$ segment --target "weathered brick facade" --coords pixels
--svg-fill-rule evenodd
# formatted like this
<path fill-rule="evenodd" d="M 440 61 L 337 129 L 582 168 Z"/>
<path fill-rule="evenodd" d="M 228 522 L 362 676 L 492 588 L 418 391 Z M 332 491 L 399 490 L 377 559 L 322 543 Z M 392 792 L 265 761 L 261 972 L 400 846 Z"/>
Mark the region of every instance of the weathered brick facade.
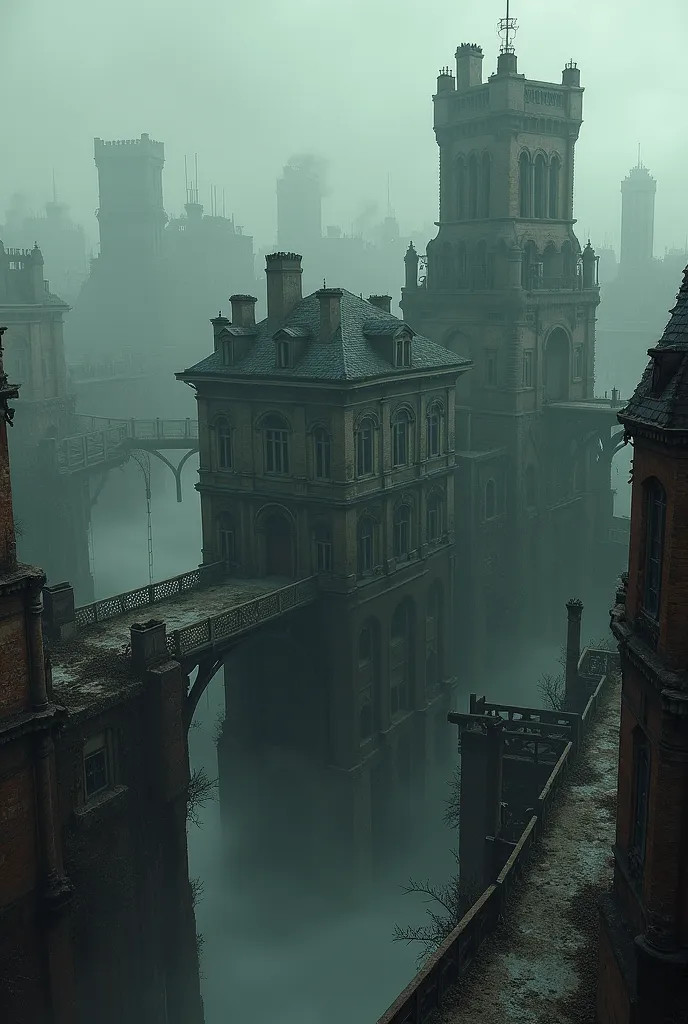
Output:
<path fill-rule="evenodd" d="M 79 673 L 68 677 L 61 670 L 53 681 L 50 660 L 44 652 L 42 615 L 45 578 L 42 570 L 17 562 L 7 443 L 8 401 L 18 396 L 4 373 L 0 349 L 0 798 L 0 1021 L 16 1024 L 82 1024 L 95 1019 L 110 1024 L 190 1024 L 203 1024 L 194 918 L 186 854 L 188 767 L 183 709 L 188 680 L 176 662 L 164 661 L 142 666 L 137 676 L 119 651 L 81 664 Z M 46 591 L 49 644 L 80 652 L 74 632 L 74 591 L 64 585 Z M 107 686 L 93 685 L 105 675 Z"/>
<path fill-rule="evenodd" d="M 632 398 L 618 418 L 634 445 L 629 570 L 612 611 L 612 629 L 619 643 L 623 681 L 614 890 L 602 908 L 598 1020 L 602 1024 L 673 1022 L 686 1019 L 688 948 L 688 851 L 685 825 L 688 808 L 688 710 L 686 666 L 688 657 L 688 351 L 688 270 L 662 339 L 650 353 L 652 359 Z"/>

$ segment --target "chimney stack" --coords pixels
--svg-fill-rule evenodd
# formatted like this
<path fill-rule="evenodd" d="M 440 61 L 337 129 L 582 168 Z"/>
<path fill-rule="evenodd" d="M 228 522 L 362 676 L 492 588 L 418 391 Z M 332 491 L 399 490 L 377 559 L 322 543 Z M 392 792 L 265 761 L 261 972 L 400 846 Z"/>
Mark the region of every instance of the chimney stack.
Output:
<path fill-rule="evenodd" d="M 165 621 L 151 619 L 143 623 L 133 623 L 130 628 L 130 643 L 132 667 L 136 672 L 144 673 L 148 668 L 169 658 L 166 640 L 166 628 Z"/>
<path fill-rule="evenodd" d="M 463 92 L 469 89 L 482 85 L 482 72 L 483 50 L 478 44 L 464 43 L 457 48 L 456 55 L 456 67 L 457 71 L 456 86 L 458 92 Z"/>
<path fill-rule="evenodd" d="M 238 327 L 255 327 L 255 306 L 257 298 L 249 295 L 235 294 L 230 297 L 231 309 L 232 325 Z"/>
<path fill-rule="evenodd" d="M 274 325 L 281 323 L 302 299 L 302 280 L 301 255 L 293 253 L 277 252 L 266 256 L 267 296 L 268 319 Z"/>
<path fill-rule="evenodd" d="M 320 304 L 320 341 L 330 341 L 337 330 L 341 325 L 341 298 L 344 290 L 337 288 L 321 288 L 317 293 Z"/>
<path fill-rule="evenodd" d="M 384 312 L 391 314 L 391 296 L 385 295 L 371 295 L 368 299 L 369 303 Z"/>
<path fill-rule="evenodd" d="M 217 317 L 211 318 L 211 322 L 213 329 L 214 351 L 218 351 L 218 341 L 224 329 L 229 326 L 230 323 L 228 319 L 222 315 L 221 311 L 219 311 Z"/>

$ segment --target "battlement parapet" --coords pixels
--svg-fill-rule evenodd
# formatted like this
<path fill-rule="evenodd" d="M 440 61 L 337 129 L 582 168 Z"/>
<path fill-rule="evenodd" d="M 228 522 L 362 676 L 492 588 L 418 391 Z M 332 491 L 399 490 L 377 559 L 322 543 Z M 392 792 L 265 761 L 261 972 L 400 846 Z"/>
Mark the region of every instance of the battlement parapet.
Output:
<path fill-rule="evenodd" d="M 143 152 L 160 159 L 164 159 L 164 143 L 150 139 L 148 133 L 143 133 L 139 139 L 114 140 L 105 140 L 98 138 L 94 138 L 94 150 L 96 159 L 101 154 L 107 153 L 109 155 L 114 152 L 123 152 L 130 153 L 136 151 Z"/>

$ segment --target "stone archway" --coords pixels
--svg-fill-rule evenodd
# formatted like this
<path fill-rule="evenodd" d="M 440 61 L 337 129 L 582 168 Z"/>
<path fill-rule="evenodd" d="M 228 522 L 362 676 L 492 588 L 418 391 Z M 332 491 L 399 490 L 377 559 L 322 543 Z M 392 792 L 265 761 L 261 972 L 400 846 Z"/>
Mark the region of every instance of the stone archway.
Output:
<path fill-rule="evenodd" d="M 545 399 L 551 402 L 569 400 L 570 368 L 570 345 L 568 335 L 562 327 L 556 327 L 550 334 L 546 342 L 544 366 Z"/>

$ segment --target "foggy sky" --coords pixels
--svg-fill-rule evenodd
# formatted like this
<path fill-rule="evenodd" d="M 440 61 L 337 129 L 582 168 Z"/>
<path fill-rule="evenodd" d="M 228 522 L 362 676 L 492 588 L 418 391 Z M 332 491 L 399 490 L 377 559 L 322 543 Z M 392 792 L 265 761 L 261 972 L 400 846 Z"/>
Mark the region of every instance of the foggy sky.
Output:
<path fill-rule="evenodd" d="M 93 138 L 137 138 L 143 131 L 166 144 L 165 203 L 168 213 L 178 213 L 184 201 L 184 155 L 198 152 L 201 201 L 208 207 L 210 184 L 226 190 L 227 208 L 256 240 L 256 247 L 273 244 L 276 226 L 275 179 L 293 152 L 314 152 L 329 160 L 329 194 L 324 203 L 323 223 L 340 223 L 346 232 L 372 202 L 384 212 L 389 173 L 393 206 L 405 231 L 437 219 L 437 148 L 433 137 L 431 97 L 439 67 L 453 64 L 455 47 L 465 40 L 483 45 L 485 77 L 495 70 L 499 41 L 495 27 L 505 5 L 499 0 L 470 3 L 460 0 L 261 0 L 196 0 L 188 5 L 149 0 L 0 0 L 0 75 L 3 86 L 0 224 L 11 193 L 22 188 L 36 210 L 50 197 L 53 166 L 60 196 L 96 241 L 97 180 L 93 160 Z M 688 35 L 688 4 L 683 0 L 511 0 L 519 25 L 516 46 L 521 74 L 558 83 L 564 63 L 572 57 L 581 68 L 585 119 L 577 149 L 576 202 L 579 238 L 591 232 L 598 246 L 607 235 L 619 251 L 620 181 L 637 159 L 637 143 L 642 141 L 643 161 L 658 179 L 655 255 L 663 255 L 665 246 L 683 245 L 688 230 L 685 52 Z"/>

